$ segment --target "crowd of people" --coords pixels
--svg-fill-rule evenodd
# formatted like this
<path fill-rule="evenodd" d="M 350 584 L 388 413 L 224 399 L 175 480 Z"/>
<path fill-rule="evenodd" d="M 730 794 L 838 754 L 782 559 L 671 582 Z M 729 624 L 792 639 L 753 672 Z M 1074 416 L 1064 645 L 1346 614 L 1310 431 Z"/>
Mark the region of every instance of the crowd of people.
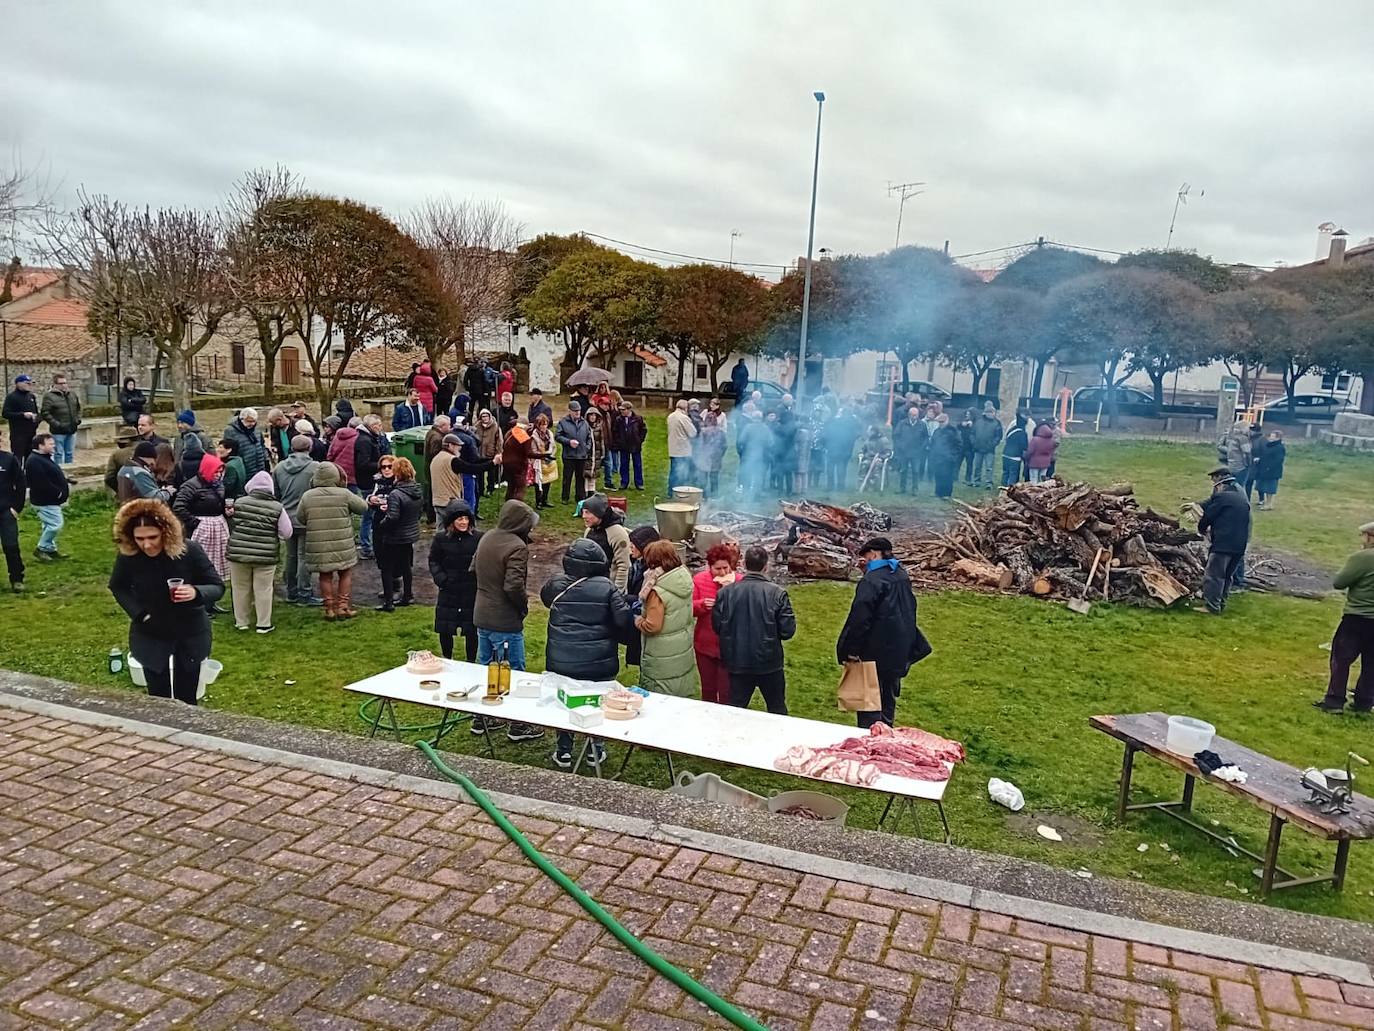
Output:
<path fill-rule="evenodd" d="M 459 378 L 417 362 L 391 422 L 394 429 L 424 428 L 425 487 L 412 460 L 395 454 L 379 415 L 357 416 L 346 398 L 319 421 L 298 401 L 266 412 L 241 408 L 215 438 L 200 427 L 194 410 L 181 411 L 166 438 L 132 378 L 119 393 L 122 422 L 103 480 L 122 506 L 114 529 L 120 552 L 109 587 L 131 617 L 130 650 L 148 668 L 153 692 L 193 701 L 192 671 L 209 653 L 210 623 L 229 584 L 235 630 L 270 634 L 279 561 L 288 603 L 322 608 L 325 621 L 353 619 L 353 572 L 360 560 L 376 561 L 380 583 L 377 611 L 412 605 L 421 521 L 437 524 L 426 562 L 437 592 L 434 629 L 447 658 L 461 635 L 469 662 L 501 657 L 524 669 L 530 535 L 559 480 L 563 503 L 577 503 L 586 533 L 565 552 L 562 571 L 537 592 L 550 613 L 546 668 L 578 679 L 610 679 L 629 664 L 649 690 L 747 706 L 757 690 L 770 712 L 787 713 L 782 646 L 797 630 L 787 593 L 767 577 L 767 552 L 717 544 L 695 576 L 650 525 L 630 530 L 604 491 L 642 487 L 646 420 L 607 382 L 577 389 L 558 418 L 536 387 L 523 414 L 514 405 L 514 373 L 476 361 Z M 740 461 L 736 491 L 754 496 L 821 485 L 841 491 L 881 463 L 898 492 L 915 494 L 925 480 L 944 498 L 962 474 L 966 486 L 987 488 L 1053 476 L 1060 431 L 1020 410 L 1005 427 L 991 402 L 952 423 L 940 400 L 901 399 L 891 428 L 881 413 L 822 391 L 802 419 L 789 395 L 767 407 L 756 391 L 727 415 L 718 400 L 680 399 L 665 418 L 669 486 L 692 483 L 717 496 L 731 424 Z M 72 482 L 66 474 L 81 409 L 60 375 L 41 400 L 23 374 L 5 401 L 10 448 L 0 431 L 0 538 L 12 590 L 24 589 L 17 515 L 29 503 L 41 527 L 32 555 L 43 562 L 61 561 L 59 541 Z M 1281 431 L 1240 424 L 1222 436 L 1198 527 L 1209 546 L 1201 610 L 1221 615 L 1232 592 L 1244 589 L 1253 497 L 1260 512 L 1273 508 L 1287 457 Z M 877 537 L 863 548 L 864 575 L 837 646 L 837 658 L 877 661 L 881 703 L 858 722 L 893 721 L 902 675 L 928 648 L 916 626 L 915 601 L 886 540 Z M 1332 649 L 1330 688 L 1319 707 L 1341 709 L 1351 663 L 1374 654 L 1374 529 L 1362 526 L 1364 546 L 1335 580 L 1349 600 Z M 1365 662 L 1353 698 L 1356 711 L 1374 707 L 1374 673 Z M 493 530 L 479 530 L 481 500 L 505 493 Z M 555 750 L 555 763 L 569 765 L 572 744 L 564 735 Z M 543 732 L 518 725 L 506 729 L 513 740 L 531 740 Z M 41 421 L 67 433 L 37 433 Z"/>

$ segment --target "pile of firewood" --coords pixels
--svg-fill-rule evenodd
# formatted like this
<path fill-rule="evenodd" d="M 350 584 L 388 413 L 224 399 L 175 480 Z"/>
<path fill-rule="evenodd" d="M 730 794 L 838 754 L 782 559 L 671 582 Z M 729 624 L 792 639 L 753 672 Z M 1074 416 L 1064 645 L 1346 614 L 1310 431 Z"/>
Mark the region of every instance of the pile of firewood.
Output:
<path fill-rule="evenodd" d="M 854 569 L 857 550 L 867 538 L 886 533 L 892 526 L 892 517 L 863 502 L 848 508 L 804 500 L 781 503 L 782 513 L 789 527 L 787 537 L 780 550 L 786 557 L 789 574 L 798 578 L 847 579 Z"/>
<path fill-rule="evenodd" d="M 1129 483 L 1099 490 L 1087 484 L 1051 480 L 1038 484 L 1018 483 L 979 507 L 961 505 L 957 517 L 943 533 L 904 543 L 899 555 L 917 581 L 952 580 L 1045 597 L 1086 597 L 1147 606 L 1166 606 L 1199 590 L 1207 556 L 1200 537 L 1171 517 L 1138 506 Z"/>

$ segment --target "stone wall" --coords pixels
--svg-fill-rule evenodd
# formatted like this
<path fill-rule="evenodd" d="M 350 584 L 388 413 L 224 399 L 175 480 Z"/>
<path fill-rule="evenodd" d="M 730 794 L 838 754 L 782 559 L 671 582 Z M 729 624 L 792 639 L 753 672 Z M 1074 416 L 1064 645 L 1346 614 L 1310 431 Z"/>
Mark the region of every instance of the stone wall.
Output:
<path fill-rule="evenodd" d="M 1363 451 L 1374 451 L 1374 416 L 1353 412 L 1341 412 L 1336 415 L 1331 430 L 1322 430 L 1321 439 L 1336 446 Z"/>

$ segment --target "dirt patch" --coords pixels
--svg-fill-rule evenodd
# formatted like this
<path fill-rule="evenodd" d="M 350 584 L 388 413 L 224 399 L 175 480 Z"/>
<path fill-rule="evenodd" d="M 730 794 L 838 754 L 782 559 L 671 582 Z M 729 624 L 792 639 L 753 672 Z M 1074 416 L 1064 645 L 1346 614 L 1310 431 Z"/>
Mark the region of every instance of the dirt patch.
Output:
<path fill-rule="evenodd" d="M 1023 810 L 1016 813 L 1008 813 L 1004 821 L 1007 829 L 1021 836 L 1041 842 L 1049 841 L 1038 834 L 1037 827 L 1043 825 L 1051 827 L 1061 835 L 1064 845 L 1079 848 L 1097 848 L 1105 845 L 1105 837 L 1100 828 L 1074 815 L 1041 810 Z"/>
<path fill-rule="evenodd" d="M 1332 594 L 1332 571 L 1317 565 L 1309 560 L 1287 552 L 1269 549 L 1254 549 L 1249 552 L 1246 559 L 1246 578 L 1257 588 L 1284 595 L 1319 600 Z"/>

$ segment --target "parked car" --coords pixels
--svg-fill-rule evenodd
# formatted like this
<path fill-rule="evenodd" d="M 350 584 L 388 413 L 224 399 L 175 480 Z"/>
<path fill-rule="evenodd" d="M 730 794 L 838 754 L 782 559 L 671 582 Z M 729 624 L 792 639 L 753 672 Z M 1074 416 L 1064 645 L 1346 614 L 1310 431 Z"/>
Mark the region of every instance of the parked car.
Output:
<path fill-rule="evenodd" d="M 903 381 L 896 384 L 896 397 L 904 397 L 911 392 L 920 398 L 926 400 L 951 401 L 952 394 L 930 381 L 917 381 Z M 884 385 L 867 390 L 865 397 L 868 402 L 885 405 L 889 397 L 889 386 Z"/>
<path fill-rule="evenodd" d="M 765 410 L 778 405 L 785 394 L 790 393 L 782 385 L 771 381 L 750 381 L 747 388 L 746 397 L 755 390 L 759 391 Z M 733 384 L 728 381 L 720 386 L 717 392 L 721 398 L 735 400 Z"/>
<path fill-rule="evenodd" d="M 1348 398 L 1328 395 L 1327 394 L 1295 394 L 1294 400 L 1295 406 L 1292 415 L 1298 419 L 1333 419 L 1337 413 L 1354 407 Z M 1282 394 L 1261 404 L 1267 420 L 1290 415 L 1287 395 Z"/>
<path fill-rule="evenodd" d="M 1085 406 L 1095 408 L 1099 404 L 1107 405 L 1110 396 L 1107 389 L 1101 386 L 1085 386 L 1077 389 L 1073 396 L 1075 410 Z M 1143 390 L 1128 386 L 1114 387 L 1115 401 L 1118 405 L 1147 405 L 1153 407 L 1155 403 L 1153 395 Z"/>

